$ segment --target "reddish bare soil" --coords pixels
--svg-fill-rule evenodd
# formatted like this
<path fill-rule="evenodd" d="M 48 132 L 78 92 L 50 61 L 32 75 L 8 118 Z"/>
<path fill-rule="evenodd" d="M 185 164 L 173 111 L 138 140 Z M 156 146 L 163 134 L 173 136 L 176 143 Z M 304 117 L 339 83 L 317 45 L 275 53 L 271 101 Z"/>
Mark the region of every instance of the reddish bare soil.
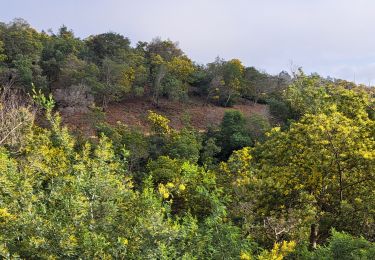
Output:
<path fill-rule="evenodd" d="M 242 112 L 246 117 L 256 114 L 269 117 L 268 105 L 254 104 L 250 102 L 245 102 L 230 108 L 219 107 L 210 104 L 206 105 L 199 99 L 195 98 L 187 102 L 181 102 L 165 100 L 161 100 L 159 107 L 155 107 L 151 101 L 143 99 L 131 99 L 125 100 L 120 103 L 110 104 L 105 113 L 105 121 L 113 125 L 118 121 L 123 123 L 132 127 L 138 128 L 144 132 L 148 132 L 147 115 L 149 110 L 165 116 L 171 120 L 170 125 L 174 128 L 181 129 L 189 117 L 192 126 L 199 130 L 204 130 L 211 125 L 219 125 L 226 110 L 236 109 Z M 87 135 L 94 135 L 94 126 L 97 121 L 97 114 L 93 112 L 86 114 L 76 114 L 72 116 L 63 115 L 63 122 L 67 124 L 71 130 L 78 130 Z"/>

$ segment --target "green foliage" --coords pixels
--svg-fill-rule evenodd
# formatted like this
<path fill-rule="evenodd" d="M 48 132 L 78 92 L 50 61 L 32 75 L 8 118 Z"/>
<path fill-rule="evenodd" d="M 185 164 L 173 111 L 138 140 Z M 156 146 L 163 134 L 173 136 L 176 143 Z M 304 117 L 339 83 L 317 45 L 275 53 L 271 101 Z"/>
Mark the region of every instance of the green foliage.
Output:
<path fill-rule="evenodd" d="M 332 237 L 328 241 L 327 245 L 319 247 L 315 252 L 302 251 L 300 257 L 304 259 L 343 259 L 347 260 L 362 259 L 374 259 L 375 255 L 375 245 L 361 237 L 362 238 L 357 238 L 350 235 L 346 233 L 341 233 L 334 230 L 332 232 Z"/>
<path fill-rule="evenodd" d="M 207 172 L 202 168 L 190 162 L 170 158 L 167 156 L 160 156 L 156 161 L 150 161 L 147 167 L 149 174 L 154 182 L 160 195 L 171 207 L 171 211 L 174 215 L 181 216 L 185 216 L 189 213 L 201 220 L 219 210 L 220 212 L 224 210 L 223 205 L 219 198 L 221 194 L 220 190 L 216 188 L 215 174 L 209 171 Z"/>
<path fill-rule="evenodd" d="M 294 251 L 295 246 L 295 242 L 294 241 L 288 242 L 284 241 L 281 243 L 275 243 L 274 247 L 268 252 L 264 252 L 260 255 L 258 257 L 259 260 L 281 260 L 285 257 L 289 255 Z"/>
<path fill-rule="evenodd" d="M 92 85 L 97 86 L 97 79 L 99 75 L 99 68 L 94 64 L 85 62 L 85 61 L 80 59 L 76 56 L 70 53 L 65 59 L 60 68 L 59 83 L 65 86 L 80 85 Z"/>
<path fill-rule="evenodd" d="M 270 137 L 263 145 L 259 145 L 254 153 L 255 158 L 258 163 L 260 173 L 267 185 L 271 185 L 273 191 L 278 192 L 270 197 L 272 202 L 262 202 L 273 206 L 273 210 L 288 205 L 294 208 L 309 207 L 316 211 L 315 220 L 321 223 L 321 232 L 327 235 L 328 229 L 333 225 L 338 225 L 337 219 L 345 220 L 340 204 L 345 201 L 350 204 L 363 199 L 370 195 L 369 190 L 372 185 L 374 166 L 373 160 L 374 140 L 369 130 L 373 125 L 373 121 L 346 118 L 343 114 L 334 110 L 329 114 L 306 115 L 297 123 L 292 124 L 289 131 L 285 132 L 275 129 L 270 133 Z M 365 233 L 366 227 L 360 231 Z M 298 203 L 292 206 L 291 202 Z M 357 229 L 362 228 L 360 224 Z"/>
<path fill-rule="evenodd" d="M 32 83 L 32 97 L 35 103 L 42 108 L 46 110 L 48 119 L 50 120 L 52 115 L 52 110 L 53 110 L 55 106 L 55 102 L 52 96 L 52 94 L 49 94 L 48 98 L 44 95 L 40 89 L 38 91 L 36 90 L 34 85 Z"/>
<path fill-rule="evenodd" d="M 201 150 L 201 144 L 196 133 L 191 130 L 185 128 L 177 133 L 173 134 L 171 139 L 166 148 L 167 149 L 167 153 L 170 157 L 174 158 L 187 160 L 191 162 L 197 162 L 199 158 L 200 148 Z"/>
<path fill-rule="evenodd" d="M 11 23 L 7 24 L 1 32 L 0 36 L 3 43 L 5 55 L 7 56 L 7 63 L 17 59 L 17 56 L 21 55 L 22 56 L 27 57 L 34 61 L 38 61 L 39 56 L 42 50 L 41 35 L 28 24 L 25 20 L 21 19 L 14 19 Z"/>
<path fill-rule="evenodd" d="M 219 59 L 207 66 L 194 64 L 173 41 L 156 39 L 149 43 L 140 42 L 133 48 L 127 37 L 114 33 L 94 35 L 84 40 L 75 37 L 73 32 L 63 25 L 57 33 L 38 33 L 24 21 L 18 19 L 9 24 L 0 24 L 0 257 L 7 259 L 113 259 L 374 259 L 375 213 L 375 153 L 374 90 L 345 81 L 325 79 L 317 75 L 305 75 L 301 70 L 292 78 L 285 72 L 273 76 L 252 67 L 245 68 L 237 58 L 227 61 Z M 162 97 L 181 101 L 187 98 L 189 90 L 211 102 L 224 106 L 231 106 L 241 98 L 258 103 L 267 101 L 274 122 L 282 125 L 271 129 L 269 119 L 256 115 L 246 118 L 237 110 L 226 111 L 221 124 L 202 133 L 187 123 L 182 129 L 173 129 L 168 118 L 149 110 L 147 118 L 150 124 L 149 133 L 119 123 L 114 126 L 105 123 L 104 110 L 108 103 L 132 97 L 149 95 L 156 106 Z M 96 94 L 96 102 L 101 102 L 102 107 L 93 107 L 90 122 L 97 127 L 98 136 L 76 138 L 70 133 L 58 113 L 53 113 L 56 105 L 52 95 L 56 89 L 78 86 L 88 87 L 87 95 Z M 36 106 L 45 110 L 45 118 L 39 112 L 37 124 L 33 124 Z M 34 99 L 33 105 L 23 98 L 28 95 Z"/>
<path fill-rule="evenodd" d="M 6 146 L 9 150 L 14 152 L 22 149 L 27 141 L 26 135 L 31 132 L 33 125 L 35 117 L 35 112 L 32 106 L 30 98 L 26 96 L 22 97 L 17 95 L 17 92 L 11 89 L 4 88 L 4 89 L 0 91 L 0 146 Z"/>
<path fill-rule="evenodd" d="M 103 134 L 111 139 L 114 145 L 115 151 L 119 154 L 125 147 L 129 152 L 127 158 L 129 169 L 134 171 L 140 168 L 149 157 L 149 143 L 147 139 L 141 132 L 130 128 L 118 122 L 114 128 L 109 125 L 104 123 L 98 125 L 97 128 L 98 132 Z"/>
<path fill-rule="evenodd" d="M 186 100 L 187 94 L 187 86 L 184 86 L 180 79 L 170 76 L 165 76 L 162 83 L 163 84 L 162 95 L 166 97 L 171 100 Z"/>
<path fill-rule="evenodd" d="M 235 103 L 235 99 L 239 96 L 241 87 L 243 83 L 243 79 L 244 67 L 241 62 L 241 61 L 237 59 L 233 59 L 229 61 L 225 61 L 218 58 L 212 63 L 208 64 L 208 74 L 210 78 L 210 86 L 207 95 L 207 99 L 210 99 L 214 101 L 218 104 L 226 107 L 231 106 Z"/>
<path fill-rule="evenodd" d="M 2 257 L 41 258 L 61 257 L 72 258 L 83 256 L 93 258 L 99 257 L 128 258 L 139 257 L 139 253 L 151 259 L 162 251 L 162 244 L 170 243 L 167 238 L 174 235 L 173 223 L 164 222 L 164 208 L 147 186 L 142 192 L 137 192 L 132 189 L 132 181 L 124 166 L 124 160 L 116 156 L 108 139 L 103 136 L 94 150 L 88 142 L 79 153 L 73 150 L 74 141 L 64 128 L 59 127 L 58 120 L 54 119 L 51 130 L 36 129 L 18 163 L 11 159 L 2 148 L 0 153 L 1 163 L 0 187 L 1 195 L 0 214 L 2 233 L 0 239 Z"/>
<path fill-rule="evenodd" d="M 89 51 L 89 56 L 94 62 L 98 64 L 106 58 L 113 59 L 117 59 L 128 52 L 130 49 L 130 43 L 129 39 L 119 34 L 110 32 L 109 33 L 99 34 L 100 35 L 90 36 L 86 41 L 86 45 Z"/>
<path fill-rule="evenodd" d="M 216 164 L 218 160 L 217 160 L 216 156 L 220 153 L 221 149 L 216 143 L 216 139 L 212 137 L 210 137 L 205 141 L 203 146 L 202 149 L 200 157 L 201 162 L 203 165 L 210 166 Z"/>
<path fill-rule="evenodd" d="M 149 110 L 148 119 L 151 124 L 151 128 L 154 133 L 158 135 L 166 135 L 170 134 L 172 130 L 171 129 L 169 126 L 169 122 L 171 121 L 167 118 L 152 111 L 150 111 Z"/>
<path fill-rule="evenodd" d="M 152 83 L 152 96 L 154 104 L 159 105 L 159 98 L 163 95 L 171 99 L 181 100 L 186 99 L 187 95 L 188 86 L 187 84 L 189 79 L 195 68 L 189 58 L 183 54 L 183 52 L 179 49 L 177 44 L 170 41 L 161 41 L 159 38 L 155 39 L 147 45 L 147 55 L 150 61 L 150 79 Z"/>
<path fill-rule="evenodd" d="M 247 128 L 250 134 L 251 139 L 255 142 L 262 142 L 264 141 L 266 137 L 266 133 L 271 129 L 270 123 L 266 117 L 260 115 L 254 114 L 247 119 Z"/>
<path fill-rule="evenodd" d="M 341 83 L 332 83 L 316 75 L 307 76 L 301 71 L 300 71 L 293 83 L 286 90 L 283 95 L 283 100 L 279 101 L 271 100 L 271 114 L 273 111 L 275 115 L 284 120 L 289 118 L 298 119 L 305 114 L 310 114 L 325 113 L 329 111 L 332 106 L 336 106 L 338 110 L 346 116 L 351 118 L 365 114 L 367 109 L 371 102 L 370 93 L 358 87 L 354 87 L 348 90 L 348 86 Z M 285 108 L 289 107 L 290 111 Z"/>
<path fill-rule="evenodd" d="M 269 103 L 270 112 L 274 118 L 275 117 L 278 120 L 282 122 L 287 123 L 288 119 L 292 119 L 291 110 L 287 103 L 281 100 L 273 98 L 272 98 L 267 101 L 268 105 Z"/>
<path fill-rule="evenodd" d="M 313 114 L 321 112 L 328 104 L 328 100 L 329 96 L 326 90 L 323 80 L 318 76 L 314 75 L 310 76 L 306 76 L 301 70 L 300 73 L 295 81 L 287 89 L 285 93 L 285 99 L 290 105 L 292 111 L 292 115 L 294 118 L 298 118 L 307 113 Z"/>
<path fill-rule="evenodd" d="M 251 256 L 253 251 L 255 251 L 256 247 L 251 240 L 245 237 L 241 234 L 240 229 L 232 224 L 227 222 L 220 216 L 208 217 L 204 224 L 201 225 L 196 228 L 187 221 L 185 220 L 184 226 L 187 226 L 190 233 L 197 234 L 194 236 L 189 236 L 194 239 L 190 239 L 186 242 L 177 244 L 176 248 L 180 251 L 184 249 L 189 252 L 184 255 L 185 259 L 238 259 L 242 251 L 243 252 L 248 252 Z M 189 234 L 185 230 L 184 234 Z"/>
<path fill-rule="evenodd" d="M 201 146 L 201 142 L 197 132 L 190 127 L 186 127 L 179 131 L 172 129 L 169 125 L 169 119 L 152 111 L 149 110 L 148 119 L 151 125 L 151 129 L 153 134 L 150 138 L 150 151 L 151 157 L 156 158 L 160 155 L 167 155 L 172 158 L 179 159 L 183 159 L 192 162 L 197 162 L 199 158 Z"/>
<path fill-rule="evenodd" d="M 94 89 L 95 93 L 99 98 L 97 99 L 101 100 L 103 107 L 107 106 L 108 102 L 121 100 L 125 95 L 131 92 L 132 85 L 135 78 L 134 69 L 130 67 L 126 64 L 112 60 L 106 57 L 102 62 L 101 66 L 100 71 L 101 84 L 98 84 L 96 89 Z"/>
<path fill-rule="evenodd" d="M 76 56 L 82 51 L 84 47 L 82 42 L 79 39 L 75 38 L 74 33 L 65 26 L 62 26 L 59 30 L 57 34 L 52 33 L 51 36 L 44 37 L 43 42 L 43 48 L 41 56 L 41 66 L 45 75 L 50 83 L 54 83 L 60 79 L 60 74 L 63 68 L 68 69 L 67 66 L 71 61 L 68 60 L 74 60 L 75 63 L 73 63 L 76 67 L 82 61 L 78 61 Z M 67 84 L 62 82 L 59 84 Z"/>
<path fill-rule="evenodd" d="M 0 43 L 0 62 L 5 61 L 7 57 L 4 53 L 4 44 L 1 40 Z"/>
<path fill-rule="evenodd" d="M 225 112 L 220 128 L 219 139 L 218 141 L 220 142 L 222 148 L 221 152 L 221 156 L 223 159 L 228 158 L 232 151 L 235 150 L 240 149 L 244 147 L 252 145 L 252 141 L 249 134 L 246 130 L 246 121 L 242 113 L 236 110 L 231 110 Z"/>

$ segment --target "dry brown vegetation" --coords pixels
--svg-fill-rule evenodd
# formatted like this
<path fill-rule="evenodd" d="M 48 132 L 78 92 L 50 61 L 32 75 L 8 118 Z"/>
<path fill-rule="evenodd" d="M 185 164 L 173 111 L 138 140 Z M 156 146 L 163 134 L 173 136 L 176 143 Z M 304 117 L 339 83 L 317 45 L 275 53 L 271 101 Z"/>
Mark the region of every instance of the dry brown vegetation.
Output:
<path fill-rule="evenodd" d="M 180 130 L 188 119 L 193 127 L 201 131 L 212 125 L 219 125 L 224 115 L 225 111 L 233 109 L 241 111 L 246 117 L 257 114 L 269 117 L 269 110 L 267 105 L 257 104 L 245 101 L 232 107 L 226 108 L 204 103 L 204 101 L 197 98 L 192 99 L 187 102 L 172 101 L 163 99 L 160 102 L 159 107 L 155 107 L 150 100 L 133 98 L 117 103 L 109 104 L 105 114 L 105 121 L 113 125 L 117 122 L 121 122 L 125 124 L 139 129 L 148 133 L 147 114 L 149 109 L 163 115 L 171 120 L 171 126 Z M 78 130 L 89 135 L 93 134 L 96 115 L 92 113 L 79 113 L 71 115 L 62 114 L 64 122 L 73 130 Z"/>

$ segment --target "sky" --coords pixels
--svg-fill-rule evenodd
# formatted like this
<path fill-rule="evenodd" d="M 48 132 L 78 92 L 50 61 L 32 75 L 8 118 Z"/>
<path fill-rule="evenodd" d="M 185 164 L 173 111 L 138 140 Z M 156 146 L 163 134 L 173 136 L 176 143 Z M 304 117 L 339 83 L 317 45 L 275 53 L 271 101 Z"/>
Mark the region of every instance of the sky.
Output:
<path fill-rule="evenodd" d="M 75 35 L 81 38 L 110 31 L 122 34 L 130 39 L 134 45 L 138 41 L 149 41 L 158 36 L 178 42 L 183 51 L 193 60 L 199 63 L 210 63 L 218 56 L 225 59 L 239 58 L 245 66 L 253 66 L 272 74 L 285 70 L 289 72 L 300 66 L 308 73 L 316 72 L 323 76 L 346 79 L 358 83 L 375 85 L 375 0 L 132 0 L 0 0 L 0 21 L 9 22 L 16 17 L 25 18 L 35 29 L 56 31 L 63 24 L 74 31 Z"/>

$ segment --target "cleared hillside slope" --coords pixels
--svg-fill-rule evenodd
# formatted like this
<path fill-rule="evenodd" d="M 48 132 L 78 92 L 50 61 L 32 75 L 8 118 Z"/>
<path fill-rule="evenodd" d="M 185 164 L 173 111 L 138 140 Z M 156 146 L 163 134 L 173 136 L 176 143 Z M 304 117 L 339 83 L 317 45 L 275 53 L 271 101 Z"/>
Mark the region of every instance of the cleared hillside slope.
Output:
<path fill-rule="evenodd" d="M 121 122 L 125 124 L 139 129 L 146 133 L 150 130 L 147 121 L 147 114 L 150 109 L 155 112 L 165 116 L 171 120 L 171 126 L 177 129 L 181 129 L 186 121 L 190 121 L 191 125 L 195 128 L 201 131 L 206 130 L 208 126 L 220 124 L 226 110 L 239 110 L 247 117 L 256 114 L 270 118 L 268 106 L 261 104 L 255 104 L 251 102 L 244 101 L 235 106 L 226 108 L 203 103 L 205 101 L 198 98 L 191 99 L 187 102 L 181 102 L 165 100 L 161 100 L 159 107 L 155 107 L 150 100 L 133 98 L 125 100 L 119 103 L 114 103 L 109 105 L 104 114 L 96 112 L 92 112 L 84 114 L 82 113 L 72 115 L 62 114 L 63 118 L 63 122 L 67 124 L 72 130 L 77 130 L 82 131 L 85 135 L 90 135 L 94 133 L 94 125 L 102 115 L 105 121 L 113 125 L 117 122 Z"/>

